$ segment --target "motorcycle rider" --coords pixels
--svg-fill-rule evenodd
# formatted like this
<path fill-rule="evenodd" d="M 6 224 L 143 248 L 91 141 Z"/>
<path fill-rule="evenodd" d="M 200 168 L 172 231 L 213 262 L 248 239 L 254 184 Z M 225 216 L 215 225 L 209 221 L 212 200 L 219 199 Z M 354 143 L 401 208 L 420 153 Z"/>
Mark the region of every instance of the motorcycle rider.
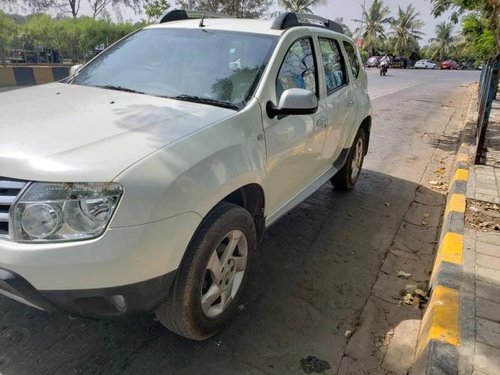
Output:
<path fill-rule="evenodd" d="M 390 62 L 390 58 L 386 55 L 388 54 L 383 54 L 385 55 L 381 58 L 379 66 L 380 66 L 381 74 L 385 75 L 385 73 L 387 73 Z"/>

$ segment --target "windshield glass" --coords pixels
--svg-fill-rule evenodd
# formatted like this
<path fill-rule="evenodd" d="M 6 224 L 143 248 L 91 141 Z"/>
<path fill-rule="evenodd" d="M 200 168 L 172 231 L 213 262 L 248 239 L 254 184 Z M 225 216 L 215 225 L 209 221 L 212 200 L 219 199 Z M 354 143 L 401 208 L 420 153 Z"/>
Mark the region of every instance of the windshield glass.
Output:
<path fill-rule="evenodd" d="M 103 87 L 117 90 L 143 93 L 151 95 L 176 98 L 180 100 L 196 101 L 214 105 L 226 103 L 229 107 L 242 108 L 253 93 L 276 43 L 277 37 L 256 34 L 195 29 L 153 28 L 142 30 L 130 36 L 104 52 L 82 69 L 78 73 L 69 83 L 73 84 Z"/>

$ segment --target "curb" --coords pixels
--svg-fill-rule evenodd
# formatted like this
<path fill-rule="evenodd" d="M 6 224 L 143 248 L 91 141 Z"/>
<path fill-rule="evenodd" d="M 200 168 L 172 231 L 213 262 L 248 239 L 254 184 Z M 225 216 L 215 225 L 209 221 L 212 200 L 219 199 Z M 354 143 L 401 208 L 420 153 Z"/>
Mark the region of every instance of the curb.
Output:
<path fill-rule="evenodd" d="M 423 374 L 428 375 L 445 375 L 458 374 L 459 362 L 459 352 L 458 348 L 461 342 L 460 320 L 461 300 L 461 285 L 464 278 L 463 255 L 464 228 L 465 218 L 467 181 L 469 176 L 469 157 L 465 142 L 460 148 L 454 167 L 454 174 L 451 180 L 446 203 L 438 250 L 431 276 L 430 285 L 432 293 L 421 324 L 416 351 L 416 360 L 412 371 L 413 375 Z"/>
<path fill-rule="evenodd" d="M 0 66 L 0 87 L 5 86 L 28 86 L 47 83 L 61 80 L 65 78 L 69 75 L 69 66 L 54 66 L 20 67 L 4 67 Z"/>

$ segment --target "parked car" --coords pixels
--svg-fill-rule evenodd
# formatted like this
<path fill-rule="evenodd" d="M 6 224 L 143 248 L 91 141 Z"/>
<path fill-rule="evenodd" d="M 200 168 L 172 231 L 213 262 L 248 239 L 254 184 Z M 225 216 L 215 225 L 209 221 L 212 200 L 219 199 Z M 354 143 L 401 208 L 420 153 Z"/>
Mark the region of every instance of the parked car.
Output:
<path fill-rule="evenodd" d="M 351 190 L 358 181 L 369 143 L 372 115 L 366 77 L 358 51 L 337 23 L 317 16 L 283 13 L 272 21 L 219 18 L 192 19 L 201 13 L 172 9 L 159 22 L 131 34 L 98 55 L 65 81 L 0 93 L 0 127 L 4 130 L 0 139 L 0 294 L 44 310 L 60 310 L 73 315 L 102 319 L 155 311 L 158 320 L 173 332 L 197 341 L 218 333 L 236 312 L 266 229 L 329 180 L 337 190 Z"/>
<path fill-rule="evenodd" d="M 406 69 L 408 66 L 408 60 L 406 57 L 400 56 L 396 56 L 392 62 L 391 67 L 397 69 Z"/>
<path fill-rule="evenodd" d="M 423 59 L 418 61 L 415 64 L 415 69 L 435 69 L 437 66 L 437 64 L 431 60 Z"/>
<path fill-rule="evenodd" d="M 446 69 L 450 70 L 454 69 L 458 69 L 458 65 L 456 61 L 452 60 L 446 60 L 442 62 L 441 61 L 440 68 L 442 69 Z"/>
<path fill-rule="evenodd" d="M 366 62 L 366 66 L 369 67 L 378 67 L 381 59 L 383 57 L 379 56 L 371 56 Z"/>

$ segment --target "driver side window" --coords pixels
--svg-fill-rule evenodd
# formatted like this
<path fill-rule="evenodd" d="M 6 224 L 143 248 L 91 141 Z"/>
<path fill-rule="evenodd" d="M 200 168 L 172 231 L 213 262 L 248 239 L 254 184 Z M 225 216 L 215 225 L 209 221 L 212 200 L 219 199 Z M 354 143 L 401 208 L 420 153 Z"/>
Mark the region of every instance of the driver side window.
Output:
<path fill-rule="evenodd" d="M 317 90 L 316 65 L 312 43 L 312 39 L 308 37 L 304 37 L 294 42 L 289 49 L 284 59 L 278 74 L 276 82 L 276 87 L 277 101 L 278 103 L 283 92 L 288 89 L 293 88 L 300 88 L 310 90 L 316 94 Z"/>

